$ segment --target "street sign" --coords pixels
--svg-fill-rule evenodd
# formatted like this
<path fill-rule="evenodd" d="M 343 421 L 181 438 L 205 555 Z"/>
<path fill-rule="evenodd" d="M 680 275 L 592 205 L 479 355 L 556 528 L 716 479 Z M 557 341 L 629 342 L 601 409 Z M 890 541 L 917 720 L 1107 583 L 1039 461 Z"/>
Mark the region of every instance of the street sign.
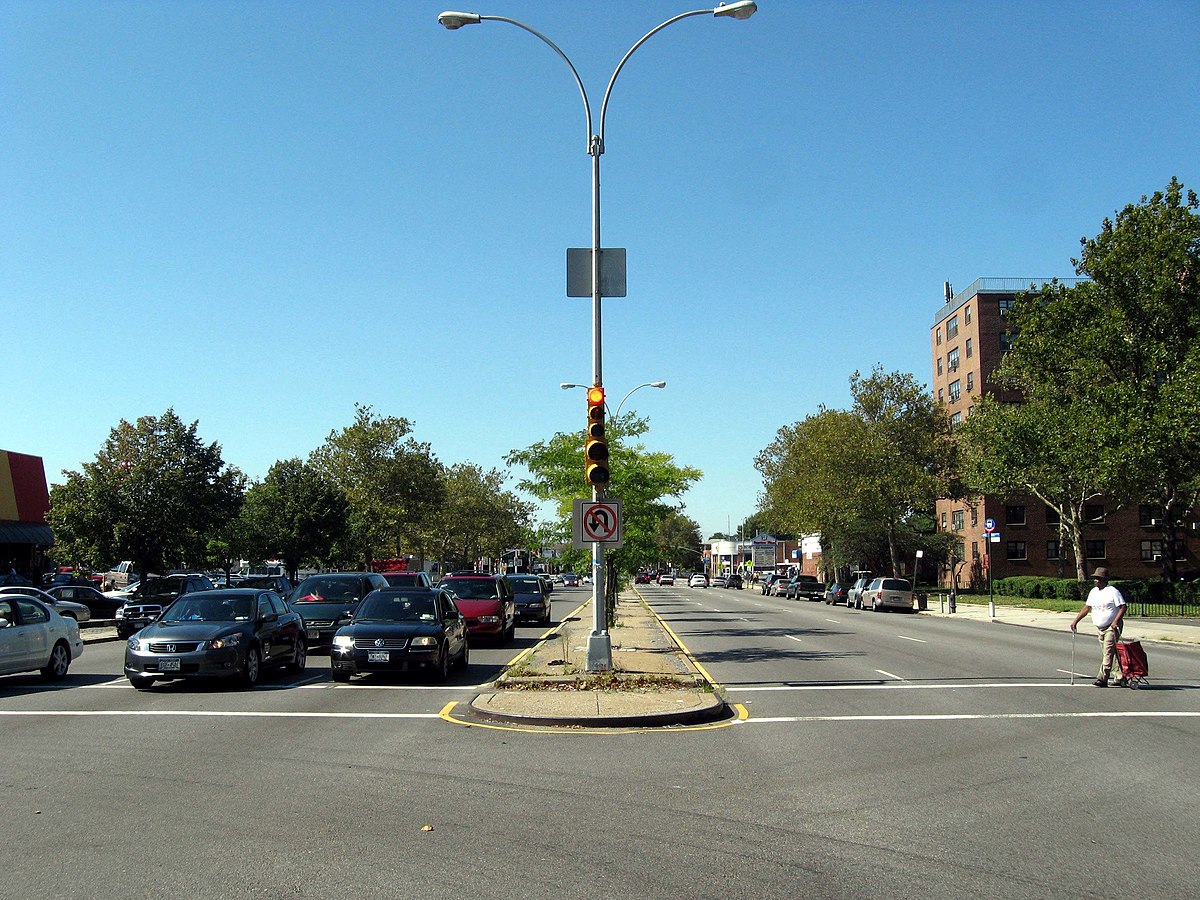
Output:
<path fill-rule="evenodd" d="M 985 521 L 985 532 L 989 533 L 995 532 L 997 525 L 994 519 L 988 517 Z"/>
<path fill-rule="evenodd" d="M 991 543 L 999 543 L 1001 540 L 1001 533 L 997 532 L 990 532 L 988 535 Z"/>
<path fill-rule="evenodd" d="M 626 272 L 626 248 L 605 248 L 600 250 L 600 284 L 602 297 L 627 297 Z M 591 248 L 567 248 L 567 297 L 592 297 Z"/>
<path fill-rule="evenodd" d="M 593 543 L 603 544 L 606 549 L 619 549 L 623 544 L 621 501 L 616 499 L 597 501 L 577 499 L 573 503 L 572 529 L 573 533 L 573 548 L 578 549 L 589 549 Z"/>

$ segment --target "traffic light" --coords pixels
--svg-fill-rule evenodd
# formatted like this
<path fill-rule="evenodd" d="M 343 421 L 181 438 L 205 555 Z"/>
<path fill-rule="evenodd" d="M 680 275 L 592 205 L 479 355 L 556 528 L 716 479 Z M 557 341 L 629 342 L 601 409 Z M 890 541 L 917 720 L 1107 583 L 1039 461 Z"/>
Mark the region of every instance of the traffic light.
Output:
<path fill-rule="evenodd" d="M 610 482 L 610 474 L 608 466 L 609 453 L 605 433 L 605 390 L 599 386 L 593 386 L 587 390 L 587 423 L 585 439 L 585 475 L 587 483 L 595 487 L 604 487 Z"/>

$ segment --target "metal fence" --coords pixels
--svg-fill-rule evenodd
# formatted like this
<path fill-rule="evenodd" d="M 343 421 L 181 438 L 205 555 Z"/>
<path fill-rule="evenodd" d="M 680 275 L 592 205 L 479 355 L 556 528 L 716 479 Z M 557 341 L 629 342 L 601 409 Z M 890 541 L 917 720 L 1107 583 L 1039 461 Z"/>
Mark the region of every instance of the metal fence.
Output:
<path fill-rule="evenodd" d="M 1157 602 L 1133 600 L 1128 603 L 1128 614 L 1146 617 L 1200 617 L 1200 602 L 1192 601 L 1163 601 Z"/>

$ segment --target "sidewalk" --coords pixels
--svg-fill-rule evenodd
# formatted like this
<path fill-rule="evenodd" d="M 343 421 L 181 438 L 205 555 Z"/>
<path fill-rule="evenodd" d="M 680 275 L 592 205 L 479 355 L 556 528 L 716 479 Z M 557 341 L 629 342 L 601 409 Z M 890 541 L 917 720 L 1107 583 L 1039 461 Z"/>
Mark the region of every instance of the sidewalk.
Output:
<path fill-rule="evenodd" d="M 477 695 L 470 705 L 471 712 L 487 720 L 529 726 L 632 728 L 695 725 L 727 717 L 728 709 L 699 666 L 679 646 L 662 622 L 633 591 L 619 595 L 617 621 L 610 633 L 614 671 L 609 673 L 586 674 L 587 643 L 592 630 L 592 606 L 590 601 L 570 615 L 552 633 L 511 665 L 489 690 Z"/>
<path fill-rule="evenodd" d="M 1012 625 L 1053 630 L 1069 631 L 1076 614 L 1071 612 L 1060 612 L 1020 607 L 996 606 L 996 617 L 990 618 L 988 604 L 964 603 L 959 600 L 955 614 L 948 613 L 948 601 L 944 610 L 936 595 L 930 595 L 928 609 L 918 614 L 928 616 L 987 621 L 997 624 Z M 1148 642 L 1164 642 L 1195 645 L 1200 644 L 1200 619 L 1194 624 L 1186 624 L 1177 620 L 1170 621 L 1132 616 L 1127 616 L 1124 621 L 1121 639 Z M 1094 632 L 1088 616 L 1078 626 L 1081 633 Z"/>

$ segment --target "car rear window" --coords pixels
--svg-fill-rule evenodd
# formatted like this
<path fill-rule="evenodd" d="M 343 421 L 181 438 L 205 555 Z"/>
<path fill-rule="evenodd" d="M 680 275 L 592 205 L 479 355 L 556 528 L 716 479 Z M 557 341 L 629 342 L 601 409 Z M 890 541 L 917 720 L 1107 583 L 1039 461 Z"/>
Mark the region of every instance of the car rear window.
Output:
<path fill-rule="evenodd" d="M 907 591 L 911 590 L 911 585 L 906 579 L 883 579 L 881 587 L 885 590 Z"/>
<path fill-rule="evenodd" d="M 290 602 L 299 604 L 308 603 L 355 601 L 361 600 L 362 583 L 360 577 L 355 576 L 350 578 L 342 578 L 322 577 L 306 579 L 297 589 Z"/>
<path fill-rule="evenodd" d="M 495 597 L 498 593 L 495 580 L 491 578 L 449 578 L 439 585 L 450 591 L 456 596 L 463 599 L 486 599 Z"/>

